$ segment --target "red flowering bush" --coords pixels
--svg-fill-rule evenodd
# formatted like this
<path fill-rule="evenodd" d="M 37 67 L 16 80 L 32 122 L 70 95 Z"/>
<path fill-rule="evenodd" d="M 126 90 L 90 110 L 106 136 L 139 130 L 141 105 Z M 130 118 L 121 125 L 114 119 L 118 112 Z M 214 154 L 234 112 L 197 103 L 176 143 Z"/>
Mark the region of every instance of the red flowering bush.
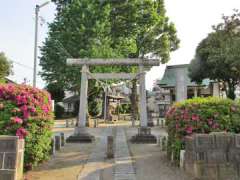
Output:
<path fill-rule="evenodd" d="M 223 99 L 210 97 L 208 98 L 196 98 L 187 100 L 180 103 L 176 103 L 170 108 L 166 114 L 166 120 L 169 139 L 168 144 L 168 154 L 174 152 L 175 159 L 178 160 L 179 158 L 180 149 L 184 149 L 184 137 L 190 135 L 194 133 L 208 133 L 221 131 L 237 133 L 240 133 L 240 103 L 233 101 L 229 99 Z"/>
<path fill-rule="evenodd" d="M 2 84 L 4 85 L 0 85 L 0 135 L 15 135 L 25 139 L 25 145 L 24 164 L 26 169 L 29 169 L 36 165 L 40 162 L 47 159 L 49 155 L 50 146 L 52 133 L 51 131 L 53 124 L 53 116 L 51 106 L 51 99 L 48 92 L 34 88 L 24 85 Z"/>

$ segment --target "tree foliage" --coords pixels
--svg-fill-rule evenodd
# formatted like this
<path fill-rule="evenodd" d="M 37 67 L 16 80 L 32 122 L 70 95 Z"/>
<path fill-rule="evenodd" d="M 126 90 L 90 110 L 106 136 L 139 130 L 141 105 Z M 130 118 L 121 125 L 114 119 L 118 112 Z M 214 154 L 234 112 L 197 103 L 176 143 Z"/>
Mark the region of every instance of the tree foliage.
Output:
<path fill-rule="evenodd" d="M 11 71 L 11 64 L 7 59 L 7 58 L 3 52 L 0 52 L 0 81 L 3 81 L 6 76 L 10 75 Z"/>
<path fill-rule="evenodd" d="M 170 56 L 170 52 L 177 49 L 179 44 L 179 39 L 177 38 L 176 31 L 174 24 L 169 22 L 169 18 L 165 14 L 164 0 L 158 0 L 155 1 L 151 0 L 125 0 L 121 1 L 111 0 L 111 4 L 112 10 L 110 14 L 111 24 L 112 24 L 111 35 L 114 42 L 114 46 L 118 45 L 121 40 L 124 40 L 123 43 L 128 44 L 128 42 L 133 43 L 132 47 L 136 47 L 132 54 L 129 54 L 129 56 L 136 57 L 143 57 L 149 53 L 156 56 L 160 58 L 162 63 L 168 62 Z"/>
<path fill-rule="evenodd" d="M 225 88 L 227 96 L 232 99 L 235 99 L 235 93 L 236 85 L 239 84 L 240 76 L 240 29 L 240 13 L 239 14 L 237 10 L 232 16 L 223 16 L 223 23 L 218 24 L 217 26 L 213 26 L 213 32 L 209 34 L 206 38 L 201 41 L 196 50 L 196 54 L 194 59 L 192 60 L 189 68 L 190 76 L 193 81 L 201 82 L 205 78 L 209 78 L 218 82 L 222 82 Z"/>
<path fill-rule="evenodd" d="M 90 57 L 101 57 L 105 58 L 112 57 L 139 57 L 140 54 L 152 53 L 161 57 L 162 62 L 168 61 L 170 51 L 177 49 L 179 41 L 176 36 L 176 31 L 174 26 L 165 15 L 164 4 L 162 0 L 155 1 L 149 0 L 138 1 L 138 0 L 121 1 L 109 0 L 105 1 L 95 0 L 90 1 L 86 0 L 55 0 L 58 11 L 55 21 L 49 26 L 50 30 L 49 35 L 41 49 L 42 55 L 40 63 L 43 69 L 42 76 L 48 83 L 55 82 L 60 83 L 62 87 L 69 89 L 78 90 L 80 85 L 80 73 L 79 69 L 66 66 L 66 59 L 69 57 L 79 58 Z M 113 68 L 99 67 L 94 67 L 92 71 L 129 71 L 128 67 Z"/>
<path fill-rule="evenodd" d="M 168 61 L 170 52 L 174 50 L 178 47 L 179 41 L 176 35 L 176 30 L 174 26 L 165 15 L 165 10 L 163 0 L 159 0 L 155 1 L 151 0 L 123 0 L 119 1 L 113 0 L 53 0 L 57 6 L 57 12 L 55 20 L 49 27 L 50 28 L 49 35 L 41 49 L 42 53 L 40 64 L 42 67 L 42 77 L 48 83 L 56 83 L 65 90 L 79 91 L 81 77 L 80 68 L 66 66 L 66 59 L 71 57 L 74 58 L 103 58 L 142 57 L 150 53 L 161 58 L 161 62 L 164 63 Z M 90 67 L 91 72 L 133 72 L 138 71 L 136 67 L 121 66 L 117 67 L 104 67 L 98 66 L 96 67 Z M 102 89 L 97 81 L 89 81 L 89 94 L 97 95 Z"/>
<path fill-rule="evenodd" d="M 46 86 L 46 90 L 51 94 L 51 98 L 56 102 L 54 103 L 61 102 L 64 97 L 65 97 L 65 93 L 62 87 L 59 87 L 58 84 L 52 83 L 53 84 L 49 84 Z"/>

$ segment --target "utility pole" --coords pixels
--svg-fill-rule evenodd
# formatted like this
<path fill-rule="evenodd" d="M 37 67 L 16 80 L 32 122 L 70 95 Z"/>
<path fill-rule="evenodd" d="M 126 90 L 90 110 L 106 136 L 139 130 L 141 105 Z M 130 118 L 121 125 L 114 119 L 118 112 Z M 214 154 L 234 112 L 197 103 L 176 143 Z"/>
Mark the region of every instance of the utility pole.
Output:
<path fill-rule="evenodd" d="M 37 52 L 38 36 L 38 24 L 39 14 L 40 8 L 44 7 L 45 6 L 51 2 L 49 1 L 46 2 L 41 5 L 36 5 L 35 10 L 35 33 L 34 48 L 34 60 L 33 75 L 33 87 L 36 87 L 36 83 L 37 69 Z"/>
<path fill-rule="evenodd" d="M 37 63 L 37 50 L 38 34 L 38 20 L 39 16 L 38 16 L 40 8 L 39 5 L 36 5 L 35 10 L 35 33 L 34 48 L 34 61 L 33 76 L 33 87 L 36 87 L 36 71 L 37 67 L 36 69 Z"/>

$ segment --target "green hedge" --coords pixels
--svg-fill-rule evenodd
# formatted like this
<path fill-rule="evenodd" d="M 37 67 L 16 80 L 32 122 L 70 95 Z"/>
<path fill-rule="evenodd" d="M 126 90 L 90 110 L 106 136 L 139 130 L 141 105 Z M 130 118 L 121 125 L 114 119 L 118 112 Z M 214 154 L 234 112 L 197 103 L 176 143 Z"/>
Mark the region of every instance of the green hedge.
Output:
<path fill-rule="evenodd" d="M 240 103 L 233 101 L 229 99 L 223 99 L 210 97 L 208 98 L 196 98 L 187 100 L 180 103 L 176 103 L 170 108 L 166 114 L 166 120 L 168 135 L 168 155 L 170 155 L 173 151 L 175 160 L 179 160 L 180 149 L 184 149 L 184 137 L 190 135 L 194 133 L 207 133 L 224 131 L 227 132 L 240 133 Z"/>
<path fill-rule="evenodd" d="M 24 85 L 19 85 L 7 84 L 5 85 L 0 85 L 0 135 L 15 135 L 25 139 L 25 144 L 24 165 L 25 169 L 30 169 L 35 166 L 40 162 L 48 159 L 49 155 L 52 132 L 51 130 L 53 126 L 53 117 L 51 103 L 51 99 L 48 93 L 44 91 Z"/>

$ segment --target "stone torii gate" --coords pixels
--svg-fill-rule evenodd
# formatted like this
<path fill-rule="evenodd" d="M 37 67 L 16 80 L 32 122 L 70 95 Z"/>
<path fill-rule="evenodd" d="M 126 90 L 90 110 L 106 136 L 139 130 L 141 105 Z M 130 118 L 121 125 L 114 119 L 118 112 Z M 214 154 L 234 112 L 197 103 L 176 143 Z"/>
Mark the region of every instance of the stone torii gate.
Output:
<path fill-rule="evenodd" d="M 116 59 L 98 59 L 100 58 L 94 59 L 84 58 L 82 59 L 67 59 L 67 65 L 72 66 L 82 66 L 81 74 L 82 72 L 81 79 L 80 99 L 79 112 L 78 127 L 76 127 L 73 135 L 69 137 L 67 141 L 72 142 L 91 142 L 95 138 L 88 133 L 87 134 L 86 128 L 87 108 L 88 104 L 87 99 L 88 93 L 87 95 L 88 89 L 88 80 L 91 79 L 105 80 L 110 79 L 139 79 L 140 97 L 140 127 L 137 135 L 133 137 L 132 141 L 139 141 L 143 142 L 148 141 L 151 139 L 155 141 L 157 139 L 151 135 L 150 128 L 147 127 L 148 120 L 147 117 L 146 89 L 145 86 L 145 75 L 144 66 L 152 67 L 153 66 L 158 66 L 160 63 L 159 59 L 142 59 L 138 58 Z M 139 66 L 139 73 L 89 73 L 89 66 L 111 66 L 113 65 L 118 66 L 126 65 Z"/>

